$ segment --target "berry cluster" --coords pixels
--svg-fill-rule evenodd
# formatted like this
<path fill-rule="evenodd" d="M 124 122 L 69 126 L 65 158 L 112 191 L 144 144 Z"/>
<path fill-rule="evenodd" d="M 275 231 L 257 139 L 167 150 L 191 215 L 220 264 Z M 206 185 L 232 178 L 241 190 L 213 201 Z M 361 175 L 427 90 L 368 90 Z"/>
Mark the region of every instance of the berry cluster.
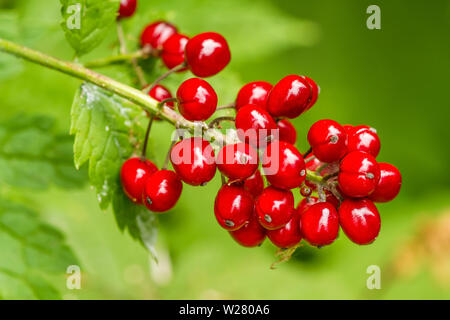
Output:
<path fill-rule="evenodd" d="M 375 159 L 380 149 L 380 141 L 375 130 L 367 126 L 343 126 L 332 120 L 321 120 L 312 125 L 308 133 L 310 150 L 303 154 L 295 147 L 297 131 L 288 119 L 297 118 L 315 105 L 320 91 L 316 83 L 306 76 L 288 75 L 274 85 L 263 81 L 250 82 L 241 88 L 232 106 L 237 116 L 216 118 L 211 121 L 209 127 L 221 128 L 220 121 L 234 121 L 236 137 L 235 142 L 217 147 L 203 136 L 178 139 L 171 145 L 166 163 L 161 170 L 144 156 L 129 159 L 122 165 L 121 178 L 124 191 L 133 202 L 146 205 L 152 212 L 165 212 L 174 207 L 182 192 L 183 183 L 194 186 L 203 186 L 213 179 L 218 169 L 222 177 L 222 185 L 215 198 L 214 211 L 218 223 L 241 245 L 251 247 L 260 245 L 267 236 L 279 248 L 295 248 L 303 238 L 313 246 L 329 245 L 337 238 L 340 226 L 352 241 L 358 244 L 368 244 L 374 241 L 380 231 L 380 217 L 374 202 L 386 202 L 395 198 L 401 187 L 401 175 L 395 167 L 386 163 L 378 163 Z M 149 95 L 162 104 L 177 110 L 186 119 L 192 121 L 206 121 L 216 113 L 218 98 L 216 92 L 208 82 L 202 79 L 216 74 L 226 67 L 232 57 L 224 36 L 212 32 L 202 33 L 192 38 L 179 34 L 176 27 L 167 22 L 159 21 L 146 26 L 141 36 L 141 45 L 151 51 L 154 57 L 160 57 L 165 65 L 174 72 L 190 70 L 196 77 L 186 80 L 180 85 L 174 98 L 168 89 L 157 83 L 150 85 Z M 304 199 L 295 207 L 293 190 L 298 188 Z M 132 11 L 121 7 L 120 16 Z M 169 159 L 174 171 L 167 170 Z M 125 5 L 134 1 L 121 1 Z"/>

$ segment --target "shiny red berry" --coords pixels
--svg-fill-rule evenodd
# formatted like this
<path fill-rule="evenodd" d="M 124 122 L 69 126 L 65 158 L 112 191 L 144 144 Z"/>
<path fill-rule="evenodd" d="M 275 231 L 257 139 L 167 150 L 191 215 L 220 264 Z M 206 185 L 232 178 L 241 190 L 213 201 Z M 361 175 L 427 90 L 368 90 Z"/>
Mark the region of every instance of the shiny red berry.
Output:
<path fill-rule="evenodd" d="M 164 212 L 169 210 L 174 207 L 180 197 L 183 186 L 181 180 L 175 172 L 167 170 L 161 170 L 156 172 L 146 180 L 143 196 L 143 200 L 148 209 L 154 212 Z"/>
<path fill-rule="evenodd" d="M 236 242 L 245 247 L 253 247 L 260 246 L 266 238 L 266 230 L 259 223 L 257 218 L 255 214 L 253 214 L 248 222 L 244 226 L 239 229 L 235 231 L 230 231 L 230 234 Z"/>
<path fill-rule="evenodd" d="M 381 145 L 380 140 L 375 129 L 368 126 L 359 125 L 361 126 L 356 126 L 349 130 L 348 136 L 347 147 L 349 152 L 354 151 L 359 151 L 366 152 L 370 154 L 376 158 L 379 153 Z"/>
<path fill-rule="evenodd" d="M 315 81 L 308 77 L 304 76 L 303 76 L 305 80 L 309 83 L 311 89 L 312 95 L 311 93 L 310 99 L 307 106 L 306 110 L 308 110 L 312 108 L 316 102 L 317 101 L 320 90 Z"/>
<path fill-rule="evenodd" d="M 278 189 L 272 186 L 269 186 L 259 195 L 256 201 L 255 206 L 259 222 L 266 229 L 272 230 L 280 228 L 287 224 L 291 219 L 295 212 L 294 203 L 294 198 L 292 192 L 289 190 L 284 190 Z"/>
<path fill-rule="evenodd" d="M 358 151 L 353 151 L 345 156 L 341 161 L 338 179 L 340 190 L 346 195 L 350 197 L 367 197 L 374 191 L 378 183 L 380 176 L 380 169 L 374 157 L 367 153 Z"/>
<path fill-rule="evenodd" d="M 375 240 L 379 233 L 381 225 L 380 215 L 376 207 L 371 200 L 365 199 L 345 199 L 342 203 L 339 209 L 339 218 L 341 227 L 349 239 L 355 243 L 362 245 L 369 244 Z"/>
<path fill-rule="evenodd" d="M 133 16 L 134 12 L 135 13 L 137 5 L 137 0 L 121 0 L 120 2 L 119 15 L 119 19 L 127 18 Z"/>
<path fill-rule="evenodd" d="M 267 230 L 267 235 L 273 244 L 280 248 L 289 248 L 295 246 L 300 242 L 302 238 L 300 226 L 300 214 L 295 211 L 293 216 L 289 222 L 284 226 L 278 229 L 274 230 Z"/>
<path fill-rule="evenodd" d="M 214 209 L 216 218 L 221 226 L 229 231 L 234 231 L 243 227 L 246 223 L 250 221 L 254 208 L 254 201 L 252 196 L 242 185 L 235 185 L 223 185 L 216 196 Z"/>
<path fill-rule="evenodd" d="M 169 23 L 162 21 L 158 21 L 146 26 L 141 35 L 141 47 L 149 46 L 153 49 L 157 50 L 161 50 L 163 45 L 172 35 L 177 33 L 176 27 Z"/>
<path fill-rule="evenodd" d="M 314 154 L 320 161 L 328 163 L 340 160 L 346 154 L 346 137 L 347 135 L 344 128 L 338 123 L 335 121 L 326 119 L 324 120 L 320 120 L 313 124 L 310 129 L 307 137 Z"/>
<path fill-rule="evenodd" d="M 148 160 L 142 160 L 139 158 L 130 158 L 122 165 L 121 172 L 121 181 L 122 187 L 126 195 L 135 203 L 142 204 L 142 196 L 146 180 L 154 173 L 158 170 L 155 164 Z"/>
<path fill-rule="evenodd" d="M 305 179 L 306 175 L 305 163 L 303 158 L 299 151 L 291 144 L 281 141 L 274 141 L 266 149 L 263 156 L 262 165 L 267 179 L 273 186 L 284 189 L 292 189 L 300 186 Z"/>
<path fill-rule="evenodd" d="M 277 121 L 277 127 L 279 131 L 279 139 L 280 141 L 284 141 L 293 145 L 296 143 L 297 137 L 297 133 L 295 128 L 289 120 L 285 119 Z"/>
<path fill-rule="evenodd" d="M 199 137 L 193 137 L 191 138 L 183 139 L 174 146 L 171 151 L 170 158 L 173 168 L 182 180 L 186 183 L 193 186 L 204 185 L 208 182 L 213 179 L 216 171 L 215 155 L 212 147 L 209 142 Z"/>
<path fill-rule="evenodd" d="M 273 117 L 282 117 L 295 118 L 297 117 L 307 110 L 310 100 L 312 94 L 310 85 L 305 78 L 297 75 L 290 75 L 280 80 L 272 89 L 269 95 L 267 103 L 267 110 Z"/>
<path fill-rule="evenodd" d="M 198 77 L 209 77 L 215 75 L 227 66 L 230 61 L 231 57 L 230 49 L 226 40 L 222 35 L 212 32 L 205 32 L 207 33 L 202 33 L 190 39 L 186 46 L 186 61 L 192 73 Z"/>
<path fill-rule="evenodd" d="M 316 197 L 309 197 L 305 198 L 298 204 L 297 209 L 296 209 L 299 215 L 303 214 L 303 213 L 313 205 L 319 202 L 319 199 Z"/>
<path fill-rule="evenodd" d="M 272 134 L 276 134 L 271 130 L 276 130 L 277 126 L 270 114 L 264 110 L 254 105 L 249 104 L 239 109 L 236 116 L 235 123 L 239 139 L 256 147 L 266 146 L 268 137 Z"/>
<path fill-rule="evenodd" d="M 256 170 L 254 174 L 245 180 L 244 184 L 244 188 L 250 192 L 255 198 L 261 194 L 264 189 L 264 182 L 261 174 L 259 170 Z"/>
<path fill-rule="evenodd" d="M 312 188 L 306 185 L 303 185 L 300 189 L 300 194 L 304 197 L 309 197 L 312 193 Z"/>
<path fill-rule="evenodd" d="M 331 244 L 337 238 L 339 230 L 339 218 L 335 207 L 326 202 L 319 202 L 306 209 L 300 216 L 300 222 L 301 232 L 305 240 L 307 240 L 312 246 L 323 246 Z"/>
<path fill-rule="evenodd" d="M 375 202 L 388 202 L 394 199 L 398 194 L 400 190 L 402 182 L 402 178 L 400 173 L 398 169 L 394 166 L 388 163 L 378 163 L 380 170 L 380 178 L 374 192 L 368 197 Z"/>
<path fill-rule="evenodd" d="M 270 90 L 272 89 L 273 85 L 267 82 L 263 81 L 254 81 L 256 82 L 251 82 L 243 86 L 240 90 L 236 98 L 235 107 L 238 112 L 241 107 L 246 105 L 251 104 L 256 106 L 262 109 L 266 110 L 267 100 Z"/>
<path fill-rule="evenodd" d="M 197 78 L 192 78 L 183 82 L 178 89 L 177 93 L 177 97 L 179 105 L 179 111 L 184 118 L 191 121 L 203 121 L 208 119 L 216 110 L 218 98 L 216 93 L 210 84 L 204 80 Z"/>
<path fill-rule="evenodd" d="M 244 143 L 239 143 L 235 144 L 230 144 L 223 147 L 219 152 L 217 158 L 217 166 L 221 173 L 227 177 L 232 181 L 242 181 L 252 176 L 258 168 L 259 162 L 257 151 L 249 145 Z"/>
<path fill-rule="evenodd" d="M 161 85 L 155 85 L 149 92 L 149 96 L 156 100 L 160 102 L 167 99 L 173 98 L 173 97 L 170 91 L 165 87 Z M 175 102 L 171 101 L 166 103 L 166 105 L 173 109 L 174 109 L 174 103 Z M 155 120 L 159 120 L 159 118 L 155 117 Z"/>
<path fill-rule="evenodd" d="M 171 69 L 178 66 L 183 63 L 184 63 L 185 59 L 185 47 L 189 39 L 187 36 L 177 33 L 172 35 L 164 42 L 162 46 L 161 57 L 164 64 L 168 69 Z M 187 67 L 179 70 L 176 72 L 181 72 L 187 70 Z"/>

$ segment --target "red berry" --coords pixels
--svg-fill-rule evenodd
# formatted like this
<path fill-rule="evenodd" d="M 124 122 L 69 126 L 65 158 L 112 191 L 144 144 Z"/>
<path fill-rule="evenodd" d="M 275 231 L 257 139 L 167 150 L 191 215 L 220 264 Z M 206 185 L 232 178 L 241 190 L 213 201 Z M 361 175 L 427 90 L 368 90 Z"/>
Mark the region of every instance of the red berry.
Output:
<path fill-rule="evenodd" d="M 155 85 L 149 92 L 149 96 L 160 102 L 167 99 L 173 98 L 173 97 L 169 90 L 165 87 L 161 85 Z M 174 103 L 175 102 L 171 101 L 166 103 L 170 108 L 174 109 Z M 159 118 L 155 116 L 155 120 L 159 120 Z"/>
<path fill-rule="evenodd" d="M 303 76 L 305 79 L 309 84 L 312 91 L 312 94 L 306 110 L 308 110 L 312 108 L 316 102 L 317 101 L 320 89 L 319 88 L 315 82 L 315 81 L 308 77 L 304 76 Z"/>
<path fill-rule="evenodd" d="M 252 196 L 243 186 L 237 185 L 224 185 L 219 191 L 216 197 L 214 211 L 217 220 L 222 227 L 230 231 L 234 231 L 239 229 L 249 222 L 253 213 L 254 207 L 254 201 Z"/>
<path fill-rule="evenodd" d="M 171 69 L 182 64 L 185 60 L 185 47 L 189 39 L 187 36 L 177 33 L 172 35 L 164 42 L 162 46 L 161 57 L 163 62 L 168 69 Z M 187 70 L 187 67 L 182 69 L 176 72 L 181 72 Z"/>
<path fill-rule="evenodd" d="M 137 0 L 121 0 L 120 2 L 119 15 L 119 19 L 131 17 L 135 13 L 137 5 Z"/>
<path fill-rule="evenodd" d="M 154 173 L 158 170 L 155 164 L 148 160 L 142 160 L 139 158 L 130 158 L 122 165 L 121 172 L 121 183 L 124 191 L 127 196 L 135 203 L 142 204 L 142 196 L 146 180 Z"/>
<path fill-rule="evenodd" d="M 289 190 L 284 190 L 278 189 L 272 186 L 269 186 L 260 194 L 256 201 L 255 207 L 259 222 L 265 228 L 271 230 L 277 229 L 282 227 L 288 223 L 292 217 L 295 211 L 294 206 L 294 198 L 292 192 Z"/>
<path fill-rule="evenodd" d="M 304 160 L 299 151 L 291 144 L 281 141 L 275 141 L 269 145 L 265 151 L 263 157 L 263 165 L 264 172 L 269 183 L 279 188 L 286 189 L 292 189 L 300 186 L 306 178 L 306 172 Z"/>
<path fill-rule="evenodd" d="M 259 223 L 255 214 L 253 214 L 248 222 L 244 226 L 239 229 L 235 231 L 230 231 L 230 234 L 236 242 L 245 247 L 253 247 L 260 246 L 266 238 L 266 231 Z"/>
<path fill-rule="evenodd" d="M 340 160 L 346 154 L 346 136 L 345 129 L 340 124 L 335 121 L 325 119 L 327 120 L 320 120 L 312 125 L 308 133 L 308 141 L 312 148 L 314 154 L 320 161 L 328 163 Z"/>
<path fill-rule="evenodd" d="M 184 139 L 179 142 L 172 148 L 170 158 L 172 164 L 174 169 L 181 179 L 186 183 L 193 186 L 204 185 L 208 182 L 213 179 L 216 171 L 215 155 L 212 147 L 209 142 L 199 137 L 191 137 L 193 138 Z"/>
<path fill-rule="evenodd" d="M 146 27 L 143 31 L 141 35 L 141 47 L 149 46 L 153 49 L 160 50 L 168 38 L 177 33 L 176 27 L 169 23 L 163 21 L 159 21 L 151 24 Z"/>
<path fill-rule="evenodd" d="M 293 216 L 289 222 L 284 226 L 278 229 L 274 230 L 268 230 L 267 233 L 268 238 L 270 239 L 272 243 L 280 248 L 288 248 L 292 247 L 296 245 L 301 241 L 302 237 L 300 227 L 300 214 L 296 211 Z"/>
<path fill-rule="evenodd" d="M 226 39 L 220 34 L 212 32 L 207 32 L 205 33 L 201 33 L 189 40 L 186 46 L 186 61 L 192 73 L 198 77 L 207 77 L 215 75 L 227 66 L 231 58 L 231 54 Z"/>
<path fill-rule="evenodd" d="M 308 197 L 310 196 L 312 192 L 312 188 L 308 187 L 310 186 L 305 185 L 300 188 L 300 192 L 303 197 Z"/>
<path fill-rule="evenodd" d="M 284 78 L 273 87 L 269 95 L 267 103 L 267 109 L 270 114 L 275 117 L 282 117 L 295 118 L 297 117 L 307 110 L 310 100 L 312 94 L 310 85 L 303 77 L 295 75 L 291 75 Z"/>
<path fill-rule="evenodd" d="M 267 137 L 271 135 L 271 130 L 276 130 L 277 126 L 271 115 L 263 109 L 249 104 L 239 109 L 236 116 L 235 124 L 240 140 L 250 144 L 256 147 L 267 145 Z"/>
<path fill-rule="evenodd" d="M 303 212 L 300 217 L 300 224 L 303 237 L 313 246 L 323 246 L 331 244 L 337 238 L 339 230 L 339 218 L 336 209 L 330 204 L 326 202 L 318 202 Z"/>
<path fill-rule="evenodd" d="M 167 170 L 161 170 L 156 172 L 147 179 L 144 190 L 143 197 L 144 202 L 148 209 L 154 212 L 164 212 L 169 210 L 175 206 L 181 194 L 183 186 L 181 180 L 175 172 Z"/>
<path fill-rule="evenodd" d="M 380 170 L 380 178 L 374 192 L 368 197 L 375 202 L 388 202 L 394 199 L 398 194 L 400 190 L 402 182 L 402 178 L 400 173 L 398 169 L 394 166 L 388 163 L 378 163 Z"/>
<path fill-rule="evenodd" d="M 297 133 L 295 128 L 289 120 L 285 119 L 277 121 L 277 127 L 279 131 L 279 139 L 280 141 L 284 141 L 293 145 L 296 143 L 297 137 Z"/>
<path fill-rule="evenodd" d="M 305 159 L 305 163 L 306 169 L 307 169 L 311 171 L 315 171 L 321 167 L 324 163 L 317 159 L 313 153 L 310 153 Z M 309 160 L 310 159 L 312 160 Z"/>
<path fill-rule="evenodd" d="M 297 207 L 297 209 L 296 209 L 299 215 L 303 214 L 303 213 L 313 205 L 316 203 L 318 203 L 319 199 L 316 197 L 307 197 L 302 200 Z"/>
<path fill-rule="evenodd" d="M 178 89 L 177 93 L 177 97 L 179 105 L 179 111 L 185 119 L 192 121 L 203 121 L 208 119 L 216 110 L 218 99 L 216 93 L 209 83 L 204 80 L 197 78 L 192 78 L 183 82 Z"/>
<path fill-rule="evenodd" d="M 349 239 L 355 243 L 362 245 L 369 244 L 375 240 L 379 233 L 381 225 L 380 215 L 376 207 L 371 200 L 365 199 L 345 199 L 342 203 L 339 209 L 339 218 L 341 227 Z"/>
<path fill-rule="evenodd" d="M 243 86 L 240 90 L 237 96 L 235 106 L 235 107 L 238 112 L 240 108 L 246 105 L 251 104 L 256 106 L 262 109 L 266 110 L 267 100 L 269 93 L 273 86 L 269 83 L 264 81 L 257 81 L 255 82 L 251 82 Z"/>
<path fill-rule="evenodd" d="M 349 152 L 354 151 L 359 151 L 366 152 L 370 154 L 376 158 L 379 153 L 380 149 L 380 141 L 375 129 L 368 126 L 359 125 L 361 126 L 356 126 L 351 129 L 349 129 L 347 147 Z"/>
<path fill-rule="evenodd" d="M 340 200 L 331 192 L 327 190 L 325 190 L 326 202 L 331 204 L 332 205 L 337 209 L 339 208 L 340 204 Z"/>
<path fill-rule="evenodd" d="M 341 191 L 346 195 L 350 197 L 368 197 L 375 189 L 379 180 L 380 174 L 379 166 L 374 157 L 367 153 L 358 151 L 353 151 L 348 154 L 341 160 L 340 167 L 340 171 L 338 177 L 339 186 Z"/>
<path fill-rule="evenodd" d="M 236 144 L 230 144 L 223 147 L 219 152 L 217 159 L 217 166 L 221 173 L 233 181 L 242 181 L 252 176 L 258 168 L 259 162 L 257 151 L 247 144 L 243 143 L 238 143 Z"/>
<path fill-rule="evenodd" d="M 244 188 L 250 192 L 255 198 L 261 194 L 264 189 L 264 183 L 263 179 L 259 170 L 256 170 L 254 174 L 245 180 L 244 184 Z"/>

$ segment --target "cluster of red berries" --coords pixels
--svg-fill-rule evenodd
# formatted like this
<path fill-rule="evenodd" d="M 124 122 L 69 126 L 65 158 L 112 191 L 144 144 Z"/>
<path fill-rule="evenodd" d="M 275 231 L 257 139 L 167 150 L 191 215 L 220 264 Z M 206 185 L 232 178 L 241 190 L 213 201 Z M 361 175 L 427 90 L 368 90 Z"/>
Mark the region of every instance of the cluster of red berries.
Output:
<path fill-rule="evenodd" d="M 299 116 L 311 108 L 318 99 L 319 88 L 313 80 L 305 76 L 290 75 L 283 78 L 275 85 L 262 81 L 252 82 L 241 88 L 234 103 L 236 114 L 234 121 L 239 141 L 222 146 L 216 156 L 213 145 L 202 137 L 193 137 L 180 140 L 171 148 L 169 157 L 174 170 L 159 170 L 149 159 L 131 158 L 123 164 L 121 175 L 123 189 L 130 199 L 138 204 L 144 204 L 153 212 L 163 212 L 171 209 L 179 199 L 184 183 L 194 186 L 203 186 L 213 179 L 218 168 L 224 181 L 215 199 L 214 211 L 217 221 L 241 245 L 251 247 L 260 245 L 267 236 L 279 248 L 295 247 L 303 238 L 313 246 L 329 245 L 337 238 L 340 226 L 353 242 L 360 244 L 368 244 L 374 241 L 380 231 L 380 216 L 373 202 L 384 202 L 392 200 L 400 191 L 401 179 L 399 171 L 390 164 L 378 163 L 375 159 L 380 149 L 380 141 L 375 130 L 367 126 L 343 126 L 332 120 L 320 120 L 309 129 L 308 138 L 311 148 L 307 153 L 302 155 L 294 145 L 297 138 L 296 130 L 289 120 Z M 177 72 L 189 69 L 197 77 L 207 77 L 218 73 L 229 63 L 231 55 L 226 40 L 217 33 L 202 33 L 190 39 L 177 33 L 177 28 L 166 22 L 155 22 L 144 29 L 141 40 L 143 46 L 150 46 L 169 68 L 178 68 Z M 217 106 L 217 94 L 208 82 L 199 78 L 192 78 L 182 83 L 178 89 L 176 101 L 179 113 L 186 119 L 192 121 L 206 121 L 215 113 Z M 172 96 L 167 89 L 159 85 L 151 88 L 150 95 L 160 102 Z M 297 187 L 304 198 L 296 208 L 292 191 Z"/>

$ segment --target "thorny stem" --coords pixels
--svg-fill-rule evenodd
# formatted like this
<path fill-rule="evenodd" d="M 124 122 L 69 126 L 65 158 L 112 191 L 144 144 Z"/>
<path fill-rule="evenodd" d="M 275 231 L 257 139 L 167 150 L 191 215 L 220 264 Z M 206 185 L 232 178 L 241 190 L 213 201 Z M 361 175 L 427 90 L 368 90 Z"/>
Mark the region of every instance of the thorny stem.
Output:
<path fill-rule="evenodd" d="M 216 118 L 210 122 L 209 127 L 209 128 L 213 128 L 217 125 L 221 123 L 219 122 L 226 121 L 235 121 L 235 118 L 230 116 L 222 116 L 224 117 L 220 117 Z"/>
<path fill-rule="evenodd" d="M 187 67 L 187 66 L 186 62 L 184 62 L 179 65 L 169 70 L 154 81 L 151 85 L 144 89 L 144 92 L 147 93 L 149 92 L 157 85 L 163 80 L 165 79 L 172 74 L 181 70 Z"/>
<path fill-rule="evenodd" d="M 203 128 L 208 126 L 203 123 L 195 123 L 187 120 L 167 106 L 163 106 L 160 111 L 158 107 L 159 102 L 143 92 L 99 73 L 93 71 L 78 64 L 58 59 L 43 53 L 0 38 L 0 51 L 13 55 L 31 62 L 68 75 L 84 81 L 89 82 L 115 94 L 137 105 L 147 112 L 152 115 L 158 115 L 159 118 L 170 123 L 178 128 L 183 128 L 192 132 L 200 124 Z M 234 141 L 216 129 L 208 129 L 208 135 L 215 141 L 223 141 L 228 145 Z M 306 178 L 311 181 L 318 183 L 322 182 L 323 178 L 310 170 L 307 170 Z"/>

